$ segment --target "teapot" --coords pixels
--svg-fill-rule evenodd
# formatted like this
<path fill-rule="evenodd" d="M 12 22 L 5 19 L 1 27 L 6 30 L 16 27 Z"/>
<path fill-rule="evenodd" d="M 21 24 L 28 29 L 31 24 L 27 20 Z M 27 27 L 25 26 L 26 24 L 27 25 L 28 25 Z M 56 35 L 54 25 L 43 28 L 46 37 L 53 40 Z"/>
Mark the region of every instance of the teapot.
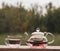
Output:
<path fill-rule="evenodd" d="M 30 39 L 29 37 L 26 44 L 31 47 L 42 48 L 46 48 L 47 45 L 53 43 L 54 41 L 54 35 L 52 33 L 46 32 L 40 32 L 40 29 L 38 28 L 35 30 L 37 31 L 32 33 Z M 53 38 L 52 39 L 49 43 L 47 36 L 48 35 L 49 35 Z M 27 33 L 26 32 L 26 34 L 27 34 Z"/>

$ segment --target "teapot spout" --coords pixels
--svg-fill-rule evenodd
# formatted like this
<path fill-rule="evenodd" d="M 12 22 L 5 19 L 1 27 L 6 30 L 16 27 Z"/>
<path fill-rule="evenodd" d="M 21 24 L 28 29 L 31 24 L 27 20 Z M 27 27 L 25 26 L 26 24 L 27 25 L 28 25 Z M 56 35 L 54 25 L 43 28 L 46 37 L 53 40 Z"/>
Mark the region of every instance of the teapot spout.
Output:
<path fill-rule="evenodd" d="M 25 39 L 26 41 L 29 37 L 28 33 L 26 32 L 24 33 L 25 37 Z"/>
<path fill-rule="evenodd" d="M 28 33 L 27 32 L 23 33 L 27 36 L 28 36 Z"/>

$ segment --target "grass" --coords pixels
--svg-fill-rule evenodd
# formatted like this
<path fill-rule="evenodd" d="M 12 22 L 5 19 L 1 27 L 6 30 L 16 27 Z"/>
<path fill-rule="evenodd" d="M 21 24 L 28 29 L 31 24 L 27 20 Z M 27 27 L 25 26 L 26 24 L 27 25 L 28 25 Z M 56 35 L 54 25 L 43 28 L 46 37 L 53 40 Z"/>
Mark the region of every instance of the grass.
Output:
<path fill-rule="evenodd" d="M 56 34 L 55 37 L 55 42 L 51 45 L 60 46 L 60 35 L 58 34 Z"/>
<path fill-rule="evenodd" d="M 53 44 L 50 45 L 54 46 L 60 46 L 60 34 L 55 34 L 55 40 Z M 5 38 L 10 34 L 4 33 L 6 34 L 0 34 L 0 45 L 4 45 L 5 43 Z M 17 35 L 20 36 L 22 36 L 21 40 L 23 41 L 21 41 L 22 45 L 26 45 L 26 40 L 27 40 L 25 35 L 23 34 L 18 33 Z M 49 38 L 51 39 L 50 36 Z M 16 34 L 15 33 L 15 35 L 16 35 Z"/>

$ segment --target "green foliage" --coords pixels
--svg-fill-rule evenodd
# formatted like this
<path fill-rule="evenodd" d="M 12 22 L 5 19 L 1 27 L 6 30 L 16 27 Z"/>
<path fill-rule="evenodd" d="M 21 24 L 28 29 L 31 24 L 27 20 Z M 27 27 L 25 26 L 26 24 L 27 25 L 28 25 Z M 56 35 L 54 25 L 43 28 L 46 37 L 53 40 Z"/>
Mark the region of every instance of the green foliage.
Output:
<path fill-rule="evenodd" d="M 14 6 L 9 6 L 8 4 L 6 5 L 4 3 L 2 3 L 2 8 L 0 9 L 0 33 L 6 33 L 7 31 L 8 33 L 10 32 L 11 33 L 14 32 L 15 34 L 16 32 L 21 32 L 21 33 L 27 31 L 29 32 L 35 31 L 35 29 L 38 27 L 41 29 L 41 31 L 48 31 L 54 33 L 56 32 L 56 33 L 60 33 L 60 8 L 56 8 L 54 7 L 51 2 L 46 6 L 46 11 L 48 12 L 45 14 L 45 16 L 42 14 L 43 13 L 42 7 L 38 5 L 35 5 L 31 7 L 30 9 L 27 9 L 22 5 L 22 3 L 20 5 L 17 5 L 17 7 L 14 7 Z M 38 8 L 40 8 L 38 9 Z M 40 9 L 40 10 L 39 9 Z"/>
<path fill-rule="evenodd" d="M 53 32 L 60 33 L 60 28 L 59 30 L 60 26 L 60 8 L 55 9 L 57 8 L 55 8 L 51 5 L 49 5 L 49 9 L 48 7 L 46 16 L 47 20 L 47 25 L 46 23 L 47 27 L 47 28 L 49 32 L 52 32 L 55 33 Z"/>

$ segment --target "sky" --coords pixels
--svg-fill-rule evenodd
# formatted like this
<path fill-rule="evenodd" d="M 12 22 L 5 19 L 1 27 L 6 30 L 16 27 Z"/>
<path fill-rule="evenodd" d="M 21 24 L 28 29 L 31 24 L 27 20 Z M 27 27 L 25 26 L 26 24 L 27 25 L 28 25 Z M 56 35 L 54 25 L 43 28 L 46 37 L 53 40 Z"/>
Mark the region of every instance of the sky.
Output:
<path fill-rule="evenodd" d="M 46 6 L 44 5 L 46 5 L 50 2 L 52 2 L 54 6 L 59 7 L 60 7 L 60 0 L 0 0 L 0 8 L 2 8 L 2 2 L 6 3 L 5 4 L 17 6 L 17 1 L 18 3 L 22 2 L 25 7 L 27 8 L 31 7 L 31 3 L 32 5 L 36 4 L 40 5 L 44 7 Z"/>

